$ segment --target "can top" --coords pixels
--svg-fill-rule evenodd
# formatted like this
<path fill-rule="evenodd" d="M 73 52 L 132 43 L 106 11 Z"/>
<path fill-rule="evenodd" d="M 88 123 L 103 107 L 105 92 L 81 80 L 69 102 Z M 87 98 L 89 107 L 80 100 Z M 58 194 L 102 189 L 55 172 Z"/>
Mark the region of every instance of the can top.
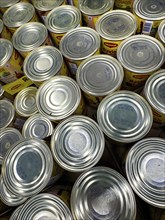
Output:
<path fill-rule="evenodd" d="M 12 43 L 16 50 L 24 52 L 28 52 L 38 47 L 43 44 L 46 39 L 48 35 L 48 33 L 47 29 L 44 24 L 43 24 L 39 22 L 31 22 L 27 23 L 18 28 L 14 33 L 12 37 Z"/>
<path fill-rule="evenodd" d="M 137 22 L 135 16 L 130 12 L 123 10 L 114 10 L 106 13 L 101 16 L 96 23 L 96 29 L 100 36 L 103 38 L 110 40 L 114 40 L 114 41 L 126 39 L 128 37 L 132 35 L 136 32 L 137 26 Z"/>
<path fill-rule="evenodd" d="M 126 160 L 126 174 L 129 182 L 131 186 L 138 196 L 142 198 L 146 202 L 154 206 L 161 208 L 165 208 L 165 196 L 164 192 L 165 184 L 165 177 L 164 173 L 165 161 L 165 139 L 161 138 L 154 137 L 148 138 L 140 140 L 140 141 L 133 145 L 128 154 Z"/>
<path fill-rule="evenodd" d="M 56 33 L 64 33 L 74 28 L 75 28 L 80 25 L 81 21 L 81 12 L 76 7 L 69 5 L 64 5 L 53 9 L 46 17 L 46 19 L 45 24 L 49 31 Z"/>
<path fill-rule="evenodd" d="M 56 48 L 52 46 L 42 46 L 35 49 L 25 58 L 23 66 L 24 72 L 24 73 L 27 77 L 33 81 L 42 82 L 49 79 L 54 76 L 58 74 L 62 66 L 63 62 L 63 57 L 60 51 Z"/>
<path fill-rule="evenodd" d="M 103 133 L 96 122 L 90 118 L 86 116 L 73 116 L 64 120 L 58 125 L 56 127 L 51 138 L 51 149 L 53 156 L 55 160 L 60 166 L 66 170 L 73 172 L 81 172 L 94 166 L 100 159 L 103 153 L 104 149 L 104 144 L 105 142 Z"/>
<path fill-rule="evenodd" d="M 122 41 L 117 50 L 117 57 L 118 59 L 121 63 L 123 67 L 130 71 L 132 71 L 138 73 L 147 73 L 158 70 L 162 65 L 164 63 L 165 57 L 165 49 L 163 45 L 158 40 L 153 37 L 145 35 L 136 35 L 128 38 Z"/>
<path fill-rule="evenodd" d="M 43 139 L 51 135 L 52 135 L 53 131 L 53 125 L 49 119 L 45 117 L 40 114 L 35 114 L 28 118 L 24 124 L 22 129 L 22 133 L 24 138 L 28 138 L 32 137 L 36 138 Z"/>
<path fill-rule="evenodd" d="M 91 57 L 84 60 L 79 66 L 76 73 L 76 78 L 77 82 L 82 90 L 95 96 L 103 96 L 107 95 L 111 93 L 119 88 L 122 82 L 124 77 L 124 73 L 123 68 L 117 59 L 116 59 L 111 56 L 107 55 L 104 55 L 100 54 L 102 55 L 97 55 L 91 56 Z"/>
<path fill-rule="evenodd" d="M 158 29 L 158 34 L 162 42 L 165 43 L 165 19 L 159 24 Z"/>
<path fill-rule="evenodd" d="M 140 139 L 146 135 L 150 130 L 152 125 L 153 119 L 152 111 L 149 105 L 144 98 L 134 92 L 123 90 L 112 93 L 105 97 L 101 102 L 98 107 L 97 113 L 97 117 L 98 123 L 105 134 L 112 139 L 119 142 L 127 143 L 134 142 Z"/>
<path fill-rule="evenodd" d="M 13 105 L 10 101 L 6 100 L 0 100 L 0 117 L 1 115 L 0 120 L 0 130 L 4 128 L 5 128 L 10 125 L 10 124 L 13 120 L 15 115 L 15 109 Z"/>
<path fill-rule="evenodd" d="M 133 10 L 140 18 L 147 19 L 152 21 L 153 20 L 160 20 L 165 19 L 165 4 L 164 0 L 144 0 L 146 1 L 140 0 L 136 0 L 138 1 L 134 1 L 133 6 Z"/>
<path fill-rule="evenodd" d="M 62 38 L 59 45 L 60 50 L 64 57 L 69 58 L 67 59 L 81 60 L 87 58 L 95 53 L 100 47 L 100 38 L 97 32 L 91 28 L 87 27 L 78 27 L 67 32 Z"/>
<path fill-rule="evenodd" d="M 38 88 L 30 86 L 32 87 L 28 87 L 20 91 L 16 96 L 14 101 L 14 105 L 17 113 L 21 116 L 26 117 L 28 117 L 38 112 L 36 102 L 36 95 L 37 89 Z"/>
<path fill-rule="evenodd" d="M 150 105 L 159 112 L 162 112 L 160 113 L 165 114 L 165 69 L 161 69 L 150 76 L 147 80 L 145 84 L 144 91 L 145 96 Z"/>
<path fill-rule="evenodd" d="M 38 89 L 37 95 L 36 96 L 38 111 L 44 116 L 48 118 L 53 121 L 60 120 L 65 118 L 71 115 L 77 108 L 80 102 L 81 98 L 81 91 L 76 81 L 69 77 L 65 76 L 56 76 L 54 77 L 53 77 L 49 80 L 43 83 Z"/>
<path fill-rule="evenodd" d="M 5 8 L 9 7 L 19 2 L 21 0 L 1 0 L 0 3 L 0 7 Z"/>
<path fill-rule="evenodd" d="M 104 13 L 111 9 L 113 9 L 114 4 L 114 0 L 101 0 L 103 1 L 98 0 L 92 1 L 94 0 L 82 0 L 84 1 L 80 1 L 79 6 L 81 12 L 88 15 L 99 15 Z"/>
<path fill-rule="evenodd" d="M 122 219 L 135 220 L 136 214 L 136 203 L 134 195 L 132 190 L 125 178 L 120 174 L 116 171 L 110 168 L 106 167 L 94 167 L 80 175 L 74 184 L 71 194 L 71 208 L 74 219 L 95 219 L 99 220 L 104 219 Z"/>
<path fill-rule="evenodd" d="M 0 41 L 0 52 L 1 50 L 0 57 L 0 66 L 2 66 L 6 64 L 9 60 L 10 59 L 13 52 L 13 46 L 11 42 L 12 41 L 6 40 L 8 39 L 1 38 Z"/>
<path fill-rule="evenodd" d="M 19 212 L 22 208 L 23 205 L 20 205 L 16 208 L 15 208 L 11 215 L 9 220 L 16 220 Z"/>
<path fill-rule="evenodd" d="M 35 9 L 32 4 L 31 4 L 27 2 L 21 2 L 16 4 L 15 4 L 6 10 L 3 16 L 3 20 L 4 24 L 8 27 L 20 27 L 21 25 L 26 23 L 30 21 L 34 15 L 35 11 Z"/>
<path fill-rule="evenodd" d="M 4 27 L 4 25 L 2 19 L 0 19 L 0 34 L 1 34 Z"/>
<path fill-rule="evenodd" d="M 32 3 L 37 10 L 44 11 L 49 11 L 55 8 L 56 7 L 60 6 L 64 1 L 65 0 L 54 0 L 56 1 L 52 0 L 45 0 L 47 1 L 43 0 L 32 0 Z"/>
<path fill-rule="evenodd" d="M 26 197 L 35 195 L 41 191 L 47 184 L 51 176 L 53 167 L 53 159 L 51 153 L 47 145 L 44 141 L 37 139 L 34 138 L 30 139 L 24 139 L 18 142 L 11 146 L 11 147 L 7 152 L 4 158 L 2 166 L 2 176 L 5 185 L 7 189 L 16 195 L 21 195 Z"/>

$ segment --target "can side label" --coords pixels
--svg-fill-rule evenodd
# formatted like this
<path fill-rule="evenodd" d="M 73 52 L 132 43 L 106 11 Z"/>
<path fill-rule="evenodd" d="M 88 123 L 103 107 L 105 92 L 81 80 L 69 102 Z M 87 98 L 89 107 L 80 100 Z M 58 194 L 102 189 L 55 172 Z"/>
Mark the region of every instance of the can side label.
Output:
<path fill-rule="evenodd" d="M 0 34 L 0 38 L 4 38 L 10 40 L 11 40 L 12 36 L 10 31 L 8 30 L 6 26 L 4 26 L 2 32 Z"/>
<path fill-rule="evenodd" d="M 98 106 L 101 101 L 105 96 L 95 96 L 87 93 L 83 91 L 83 94 L 90 106 L 91 105 L 93 107 L 98 107 Z"/>
<path fill-rule="evenodd" d="M 63 37 L 65 33 L 58 33 L 50 32 L 50 34 L 57 48 L 58 48 L 62 37 Z"/>
<path fill-rule="evenodd" d="M 74 115 L 78 115 L 85 114 L 85 104 L 83 96 L 81 95 L 80 103 L 79 104 L 77 108 L 74 113 Z"/>
<path fill-rule="evenodd" d="M 95 26 L 98 19 L 101 15 L 96 16 L 88 15 L 87 15 L 83 13 L 82 14 L 83 25 L 86 26 L 90 27 L 94 29 L 95 29 Z"/>
<path fill-rule="evenodd" d="M 115 6 L 115 9 L 123 9 L 129 11 L 131 11 L 133 2 L 133 0 L 115 0 L 115 4 L 114 2 Z"/>
<path fill-rule="evenodd" d="M 69 76 L 70 74 L 67 66 L 65 62 L 66 61 L 63 61 L 60 72 L 59 71 L 60 74 L 59 75 Z"/>
<path fill-rule="evenodd" d="M 153 118 L 154 122 L 155 122 L 161 125 L 161 124 L 165 125 L 165 114 L 161 113 L 154 108 L 152 107 L 151 106 L 153 114 Z"/>
<path fill-rule="evenodd" d="M 116 57 L 116 55 L 117 49 L 119 45 L 122 41 L 113 41 L 107 40 L 103 38 L 101 38 L 101 51 L 106 54 L 110 55 L 114 57 Z"/>

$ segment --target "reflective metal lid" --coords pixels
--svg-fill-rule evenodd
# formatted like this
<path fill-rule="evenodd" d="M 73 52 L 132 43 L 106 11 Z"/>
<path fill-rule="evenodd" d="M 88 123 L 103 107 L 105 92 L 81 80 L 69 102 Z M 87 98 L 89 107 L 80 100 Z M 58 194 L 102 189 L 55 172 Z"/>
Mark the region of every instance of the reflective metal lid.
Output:
<path fill-rule="evenodd" d="M 43 0 L 31 0 L 32 2 L 32 3 L 37 10 L 44 11 L 48 11 L 54 9 L 54 8 L 59 6 L 65 1 L 63 0 L 45 0 L 47 1 Z"/>
<path fill-rule="evenodd" d="M 3 21 L 0 19 L 0 32 L 1 34 L 4 27 Z"/>
<path fill-rule="evenodd" d="M 104 55 L 100 54 L 102 55 L 97 55 L 91 56 L 91 57 L 84 60 L 79 66 L 76 73 L 76 79 L 80 87 L 83 91 L 91 94 L 97 96 L 103 96 L 107 95 L 111 93 L 119 88 L 122 82 L 124 77 L 124 73 L 123 68 L 117 59 L 116 59 L 111 56 L 107 55 Z"/>
<path fill-rule="evenodd" d="M 159 69 L 164 62 L 165 60 L 165 49 L 163 45 L 158 40 L 153 37 L 145 35 L 136 35 L 128 38 L 122 41 L 117 50 L 117 57 L 118 59 L 121 63 L 123 67 L 131 71 L 138 73 L 146 73 L 154 71 Z"/>
<path fill-rule="evenodd" d="M 130 12 L 123 10 L 113 10 L 104 14 L 100 17 L 96 23 L 96 30 L 99 34 L 102 37 L 109 40 L 114 40 L 114 41 L 126 39 L 128 37 L 132 35 L 136 32 L 137 26 L 137 21 L 134 15 Z"/>
<path fill-rule="evenodd" d="M 12 37 L 12 43 L 16 50 L 24 52 L 28 51 L 28 52 L 42 45 L 46 39 L 48 35 L 48 33 L 47 29 L 44 24 L 43 24 L 39 22 L 30 22 L 23 25 L 16 30 Z"/>
<path fill-rule="evenodd" d="M 17 218 L 18 214 L 22 207 L 22 205 L 20 205 L 16 208 L 15 208 L 10 217 L 9 220 L 17 220 Z"/>
<path fill-rule="evenodd" d="M 131 186 L 138 196 L 148 203 L 154 206 L 161 208 L 165 208 L 165 171 L 164 173 L 165 165 L 165 139 L 161 138 L 153 137 L 151 138 L 147 138 L 140 141 L 133 145 L 128 154 L 126 160 L 126 172 L 128 180 Z"/>
<path fill-rule="evenodd" d="M 28 117 L 38 112 L 37 106 L 36 103 L 36 95 L 37 89 L 38 88 L 30 86 L 32 87 L 28 87 L 20 91 L 16 96 L 14 101 L 14 105 L 17 113 L 21 116 L 26 117 Z"/>
<path fill-rule="evenodd" d="M 34 50 L 25 58 L 23 66 L 24 73 L 27 77 L 33 81 L 42 82 L 49 79 L 54 76 L 58 74 L 62 66 L 63 62 L 63 57 L 60 51 L 56 48 L 52 46 L 41 46 L 43 47 L 39 47 Z"/>
<path fill-rule="evenodd" d="M 27 2 L 21 2 L 16 4 L 15 4 L 6 10 L 3 16 L 3 20 L 4 24 L 8 27 L 20 27 L 21 25 L 26 23 L 30 21 L 34 15 L 35 11 L 35 9 L 32 4 L 31 4 Z"/>
<path fill-rule="evenodd" d="M 13 105 L 10 101 L 4 100 L 0 100 L 0 117 L 1 115 L 0 120 L 0 131 L 3 128 L 5 128 L 10 125 L 10 124 L 13 120 L 15 115 L 15 109 Z"/>
<path fill-rule="evenodd" d="M 44 116 L 53 121 L 63 119 L 71 115 L 77 108 L 80 102 L 81 98 L 81 91 L 76 81 L 69 77 L 65 76 L 55 76 L 41 85 L 38 90 L 36 97 L 37 107 L 39 112 Z"/>
<path fill-rule="evenodd" d="M 5 8 L 9 7 L 15 4 L 21 0 L 1 0 L 0 3 L 0 7 Z"/>
<path fill-rule="evenodd" d="M 160 38 L 163 43 L 165 43 L 165 19 L 159 24 L 158 29 L 158 33 Z"/>
<path fill-rule="evenodd" d="M 60 6 L 54 9 L 50 12 L 49 13 L 46 17 L 46 19 L 45 24 L 48 30 L 52 32 L 59 33 L 64 33 L 74 28 L 75 28 L 80 25 L 81 21 L 81 12 L 76 7 L 69 5 L 62 5 L 64 6 Z"/>
<path fill-rule="evenodd" d="M 144 98 L 134 92 L 122 90 L 113 93 L 105 97 L 101 102 L 98 107 L 97 112 L 97 120 L 100 127 L 105 134 L 112 139 L 121 142 L 125 143 L 134 142 L 140 139 L 146 135 L 150 130 L 152 125 L 153 119 L 152 111 L 149 105 Z"/>
<path fill-rule="evenodd" d="M 100 47 L 100 38 L 97 32 L 91 28 L 87 27 L 78 27 L 67 32 L 62 38 L 59 45 L 60 50 L 64 57 L 69 58 L 67 59 L 81 60 L 87 58 L 95 53 Z"/>
<path fill-rule="evenodd" d="M 0 85 L 0 100 L 3 96 L 4 92 L 4 90 L 1 84 Z"/>
<path fill-rule="evenodd" d="M 49 136 L 52 135 L 53 131 L 53 125 L 51 121 L 47 118 L 43 116 L 40 114 L 35 114 L 27 119 L 24 124 L 22 130 L 23 137 L 27 138 L 29 137 L 33 138 L 44 139 Z"/>
<path fill-rule="evenodd" d="M 134 195 L 132 190 L 128 183 L 123 176 L 116 171 L 107 167 L 94 167 L 80 175 L 74 184 L 71 195 L 71 207 L 72 213 L 75 219 L 88 219 L 93 220 L 91 219 L 100 220 L 104 219 L 123 220 L 135 220 L 136 214 L 136 203 Z"/>
<path fill-rule="evenodd" d="M 1 66 L 5 65 L 8 60 L 10 59 L 13 52 L 13 46 L 11 42 L 12 41 L 6 40 L 8 39 L 1 38 L 0 41 L 0 66 Z"/>
<path fill-rule="evenodd" d="M 38 139 L 32 138 L 34 139 L 25 139 L 18 142 L 11 147 L 7 152 L 4 158 L 2 166 L 2 175 L 6 188 L 12 193 L 16 195 L 27 196 L 32 196 L 40 192 L 47 184 L 51 176 L 53 167 L 53 160 L 52 155 L 47 144 L 43 141 Z"/>

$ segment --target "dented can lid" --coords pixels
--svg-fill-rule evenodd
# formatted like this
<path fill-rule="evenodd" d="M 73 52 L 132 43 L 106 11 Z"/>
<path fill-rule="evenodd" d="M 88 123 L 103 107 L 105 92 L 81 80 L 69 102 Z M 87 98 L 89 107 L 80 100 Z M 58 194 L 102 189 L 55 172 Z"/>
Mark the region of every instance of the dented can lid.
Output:
<path fill-rule="evenodd" d="M 159 24 L 158 29 L 158 33 L 159 37 L 164 44 L 165 44 L 165 19 Z"/>
<path fill-rule="evenodd" d="M 0 120 L 0 130 L 4 128 L 5 128 L 10 125 L 10 124 L 13 120 L 15 116 L 15 110 L 14 106 L 10 101 L 6 100 L 0 100 L 0 117 L 1 115 Z"/>
<path fill-rule="evenodd" d="M 0 41 L 0 52 L 1 50 L 0 57 L 0 66 L 2 66 L 6 64 L 10 59 L 12 55 L 13 51 L 13 46 L 11 42 L 12 41 L 6 40 L 8 39 L 1 38 Z"/>
<path fill-rule="evenodd" d="M 0 3 L 0 7 L 5 8 L 9 7 L 19 2 L 21 0 L 1 0 Z"/>
<path fill-rule="evenodd" d="M 43 0 L 31 0 L 32 2 L 32 3 L 37 10 L 44 11 L 49 11 L 55 8 L 56 7 L 57 7 L 64 3 L 64 0 L 55 0 L 57 1 L 51 0 L 45 0 L 47 1 Z"/>

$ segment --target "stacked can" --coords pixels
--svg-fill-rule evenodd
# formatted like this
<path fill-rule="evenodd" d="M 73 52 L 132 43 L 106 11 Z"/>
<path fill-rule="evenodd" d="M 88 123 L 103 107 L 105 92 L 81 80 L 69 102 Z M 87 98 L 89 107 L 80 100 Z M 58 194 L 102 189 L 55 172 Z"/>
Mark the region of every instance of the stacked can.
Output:
<path fill-rule="evenodd" d="M 15 4 L 19 2 L 21 0 L 1 0 L 0 5 L 0 12 L 4 13 L 8 8 Z"/>
<path fill-rule="evenodd" d="M 11 33 L 10 32 L 6 27 L 1 19 L 0 20 L 0 38 L 4 38 L 10 40 L 11 40 Z"/>

